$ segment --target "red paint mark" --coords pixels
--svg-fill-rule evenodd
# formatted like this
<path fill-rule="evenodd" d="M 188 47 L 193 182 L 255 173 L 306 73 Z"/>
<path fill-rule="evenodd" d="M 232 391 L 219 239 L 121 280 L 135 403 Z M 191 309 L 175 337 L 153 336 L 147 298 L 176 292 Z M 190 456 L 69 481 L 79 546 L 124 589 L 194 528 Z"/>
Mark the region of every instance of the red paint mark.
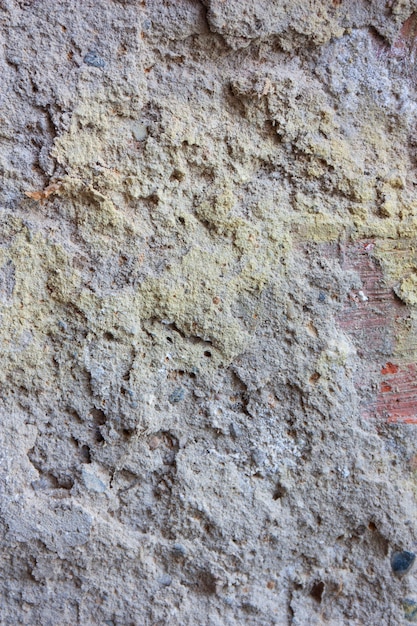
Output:
<path fill-rule="evenodd" d="M 381 390 L 380 388 L 381 393 L 386 393 L 391 391 L 392 390 L 392 386 L 385 382 L 382 382 L 381 385 Z"/>
<path fill-rule="evenodd" d="M 396 365 L 390 362 L 387 362 L 385 366 L 381 369 L 381 373 L 384 375 L 389 374 L 394 374 L 398 372 L 398 365 Z"/>
<path fill-rule="evenodd" d="M 417 424 L 417 364 L 408 364 L 398 367 L 395 373 L 387 375 L 389 383 L 385 381 L 381 384 L 392 389 L 377 396 L 373 411 L 377 416 L 384 417 L 389 423 L 400 423 Z"/>
<path fill-rule="evenodd" d="M 356 384 L 358 390 L 366 390 L 364 396 L 369 398 L 368 392 L 379 377 L 379 390 L 363 409 L 362 413 L 365 417 L 382 419 L 389 423 L 417 424 L 417 364 L 413 362 L 396 364 L 385 359 L 388 353 L 394 354 L 398 336 L 405 321 L 409 316 L 409 308 L 395 296 L 392 287 L 386 283 L 379 262 L 371 256 L 375 243 L 367 240 L 344 245 L 344 247 L 326 246 L 325 255 L 338 258 L 344 270 L 353 270 L 358 273 L 362 282 L 361 292 L 369 299 L 365 301 L 355 295 L 360 291 L 349 294 L 343 307 L 337 318 L 340 327 L 349 335 L 365 365 L 365 369 L 359 372 Z M 398 245 L 392 254 L 401 254 L 401 241 Z M 410 345 L 410 356 L 415 354 L 417 346 Z"/>
<path fill-rule="evenodd" d="M 394 414 L 388 417 L 387 420 L 388 423 L 392 423 L 411 424 L 417 424 L 417 416 L 403 416 Z"/>
<path fill-rule="evenodd" d="M 342 265 L 344 270 L 355 270 L 359 275 L 363 284 L 360 290 L 369 299 L 364 301 L 359 297 L 349 297 L 338 317 L 339 324 L 354 340 L 359 354 L 368 358 L 374 362 L 382 360 L 381 355 L 387 352 L 387 347 L 394 347 L 396 336 L 397 321 L 407 315 L 406 307 L 395 295 L 391 287 L 386 284 L 380 266 L 371 253 L 375 245 L 373 241 L 366 240 L 347 245 L 343 251 Z"/>
<path fill-rule="evenodd" d="M 417 13 L 412 13 L 402 26 L 397 39 L 393 44 L 390 52 L 393 57 L 404 58 L 414 55 L 416 50 L 417 28 Z"/>

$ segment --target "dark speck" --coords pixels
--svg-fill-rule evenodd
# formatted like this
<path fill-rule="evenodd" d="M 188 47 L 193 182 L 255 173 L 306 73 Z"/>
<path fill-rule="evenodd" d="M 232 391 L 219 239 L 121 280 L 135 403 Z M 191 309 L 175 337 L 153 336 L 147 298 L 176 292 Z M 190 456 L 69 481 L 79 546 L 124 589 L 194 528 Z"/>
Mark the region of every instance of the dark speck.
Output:
<path fill-rule="evenodd" d="M 104 60 L 100 57 L 96 51 L 89 51 L 84 57 L 84 61 L 87 65 L 98 68 L 103 69 L 104 69 L 106 64 Z"/>
<path fill-rule="evenodd" d="M 325 302 L 326 298 L 326 294 L 324 292 L 320 292 L 318 297 L 318 301 L 322 303 Z"/>
<path fill-rule="evenodd" d="M 391 558 L 391 565 L 393 573 L 397 576 L 401 577 L 408 573 L 412 567 L 414 563 L 416 556 L 413 552 L 403 551 L 401 552 L 394 552 Z"/>
<path fill-rule="evenodd" d="M 183 400 L 185 395 L 185 391 L 183 387 L 178 387 L 173 391 L 169 397 L 169 402 L 173 404 L 179 402 Z"/>
<path fill-rule="evenodd" d="M 279 500 L 283 498 L 287 495 L 287 488 L 283 485 L 281 483 L 277 483 L 275 490 L 273 494 L 273 499 L 275 500 Z"/>

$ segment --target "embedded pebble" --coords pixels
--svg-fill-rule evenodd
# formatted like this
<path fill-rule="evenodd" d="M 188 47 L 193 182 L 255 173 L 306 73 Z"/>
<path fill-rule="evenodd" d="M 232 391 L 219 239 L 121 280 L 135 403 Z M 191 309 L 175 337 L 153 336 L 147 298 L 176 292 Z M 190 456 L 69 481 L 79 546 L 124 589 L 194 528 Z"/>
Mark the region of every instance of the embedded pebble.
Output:
<path fill-rule="evenodd" d="M 187 552 L 186 548 L 181 544 L 177 543 L 175 543 L 172 548 L 172 549 L 174 556 L 182 557 L 186 556 Z"/>
<path fill-rule="evenodd" d="M 403 551 L 401 552 L 394 552 L 391 558 L 391 565 L 393 573 L 397 576 L 401 577 L 408 573 L 411 569 L 414 563 L 416 556 L 414 553 L 407 551 Z"/>
<path fill-rule="evenodd" d="M 161 443 L 161 439 L 159 437 L 155 436 L 152 436 L 149 442 L 149 448 L 152 450 L 154 450 L 159 447 Z"/>
<path fill-rule="evenodd" d="M 85 487 L 90 491 L 98 493 L 104 493 L 106 490 L 106 486 L 102 480 L 101 480 L 95 475 L 89 471 L 84 468 L 82 470 L 82 476 Z"/>
<path fill-rule="evenodd" d="M 261 450 L 257 448 L 251 451 L 251 458 L 254 464 L 258 466 L 260 466 L 264 464 L 266 459 L 266 457 L 265 453 Z"/>
<path fill-rule="evenodd" d="M 403 602 L 404 616 L 406 620 L 413 623 L 417 623 L 417 602 L 410 599 L 405 599 Z"/>
<path fill-rule="evenodd" d="M 34 491 L 40 491 L 46 489 L 51 486 L 50 485 L 50 481 L 44 478 L 40 478 L 42 479 L 36 480 L 31 482 L 31 485 Z"/>
<path fill-rule="evenodd" d="M 235 439 L 239 438 L 242 434 L 242 431 L 239 425 L 232 422 L 232 423 L 229 424 L 229 430 L 231 437 L 233 437 Z"/>
<path fill-rule="evenodd" d="M 363 291 L 359 291 L 358 294 L 359 297 L 362 302 L 365 302 L 369 300 L 369 298 L 365 295 Z"/>
<path fill-rule="evenodd" d="M 167 573 L 159 578 L 158 579 L 158 583 L 162 585 L 163 586 L 170 586 L 172 582 L 172 578 Z"/>
<path fill-rule="evenodd" d="M 104 69 L 106 64 L 104 60 L 100 57 L 96 51 L 91 50 L 85 55 L 83 60 L 87 65 L 98 68 L 103 69 Z"/>
<path fill-rule="evenodd" d="M 183 400 L 185 395 L 185 391 L 183 387 L 178 387 L 173 391 L 169 397 L 169 402 L 173 404 L 179 402 Z"/>
<path fill-rule="evenodd" d="M 146 124 L 139 122 L 137 122 L 131 125 L 132 133 L 136 141 L 143 141 L 147 138 L 148 134 L 148 130 Z"/>

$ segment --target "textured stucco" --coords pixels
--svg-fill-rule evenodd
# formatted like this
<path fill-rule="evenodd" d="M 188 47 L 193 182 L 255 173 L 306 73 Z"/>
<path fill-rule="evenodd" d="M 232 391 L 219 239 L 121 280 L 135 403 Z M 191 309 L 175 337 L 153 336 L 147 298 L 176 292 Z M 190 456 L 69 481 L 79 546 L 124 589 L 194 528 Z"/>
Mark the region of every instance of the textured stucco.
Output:
<path fill-rule="evenodd" d="M 417 2 L 407 1 L 107 0 L 0 0 L 0 541 L 0 624 L 144 626 L 269 625 L 389 626 L 417 621 L 417 573 L 403 564 L 417 549 L 417 299 L 416 98 Z"/>

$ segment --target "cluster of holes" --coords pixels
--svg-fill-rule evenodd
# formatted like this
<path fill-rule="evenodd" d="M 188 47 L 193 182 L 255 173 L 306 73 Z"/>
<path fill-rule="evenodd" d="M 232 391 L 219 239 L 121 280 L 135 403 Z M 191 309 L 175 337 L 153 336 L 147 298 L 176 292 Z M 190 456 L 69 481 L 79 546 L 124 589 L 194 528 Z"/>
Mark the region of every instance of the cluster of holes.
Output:
<path fill-rule="evenodd" d="M 95 439 L 97 443 L 101 443 L 105 441 L 105 440 L 101 432 L 100 427 L 106 424 L 107 418 L 105 414 L 101 409 L 94 408 L 89 412 L 94 421 L 95 427 Z"/>

